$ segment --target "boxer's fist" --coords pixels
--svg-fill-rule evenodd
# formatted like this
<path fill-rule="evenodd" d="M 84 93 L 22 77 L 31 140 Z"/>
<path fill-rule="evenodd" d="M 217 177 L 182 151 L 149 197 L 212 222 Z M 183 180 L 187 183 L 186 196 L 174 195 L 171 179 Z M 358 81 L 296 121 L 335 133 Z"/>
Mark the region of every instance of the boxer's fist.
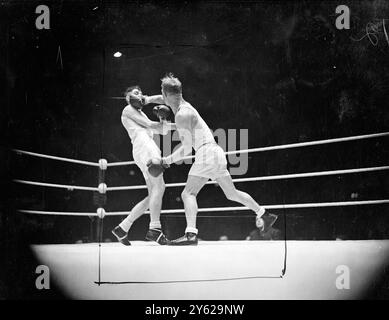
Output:
<path fill-rule="evenodd" d="M 170 115 L 171 112 L 169 107 L 168 107 L 164 105 L 158 105 L 153 108 L 153 113 L 161 120 L 167 120 L 167 119 Z"/>
<path fill-rule="evenodd" d="M 132 95 L 131 94 L 129 101 L 130 105 L 139 110 L 142 109 L 145 104 L 145 98 L 142 96 L 136 97 Z"/>
<path fill-rule="evenodd" d="M 147 163 L 148 171 L 153 177 L 157 177 L 161 174 L 168 168 L 169 168 L 169 165 L 164 162 L 163 159 L 157 158 L 151 158 Z"/>

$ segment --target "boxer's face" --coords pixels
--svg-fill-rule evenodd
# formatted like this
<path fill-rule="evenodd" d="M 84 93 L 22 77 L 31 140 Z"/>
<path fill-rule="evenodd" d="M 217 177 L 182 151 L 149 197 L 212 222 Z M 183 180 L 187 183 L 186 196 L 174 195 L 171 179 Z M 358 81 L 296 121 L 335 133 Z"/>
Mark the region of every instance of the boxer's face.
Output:
<path fill-rule="evenodd" d="M 137 88 L 134 88 L 133 90 L 128 93 L 126 97 L 126 100 L 129 104 L 130 98 L 131 97 L 137 99 L 141 99 L 143 95 L 141 90 Z"/>
<path fill-rule="evenodd" d="M 161 93 L 164 100 L 166 103 L 166 96 L 164 91 L 161 87 Z"/>
<path fill-rule="evenodd" d="M 141 98 L 142 96 L 143 95 L 141 90 L 136 88 L 132 90 L 129 94 L 129 96 L 131 96 L 137 98 Z"/>
<path fill-rule="evenodd" d="M 164 102 L 165 104 L 169 106 L 170 106 L 170 102 L 169 102 L 170 100 L 168 96 L 167 94 L 166 96 L 166 94 L 162 88 L 161 89 L 162 96 L 164 100 Z"/>

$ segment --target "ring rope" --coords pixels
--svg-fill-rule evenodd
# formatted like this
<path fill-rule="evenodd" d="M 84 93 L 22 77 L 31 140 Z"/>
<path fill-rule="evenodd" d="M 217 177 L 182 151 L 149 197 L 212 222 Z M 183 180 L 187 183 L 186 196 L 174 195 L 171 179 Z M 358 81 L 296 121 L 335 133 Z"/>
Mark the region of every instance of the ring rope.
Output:
<path fill-rule="evenodd" d="M 135 161 L 131 160 L 133 161 L 114 162 L 110 163 L 107 164 L 107 168 L 108 167 L 123 166 L 136 164 Z"/>
<path fill-rule="evenodd" d="M 68 189 L 69 191 L 76 190 L 94 191 L 98 191 L 100 190 L 96 187 L 78 186 L 66 185 L 58 184 L 46 183 L 30 181 L 25 180 L 21 180 L 15 179 L 14 182 L 31 185 L 59 188 Z"/>
<path fill-rule="evenodd" d="M 74 163 L 87 165 L 92 166 L 99 167 L 99 163 L 97 163 L 86 161 L 72 159 L 68 158 L 53 156 L 37 153 L 25 151 L 17 149 L 14 149 L 12 150 L 18 154 L 24 154 L 28 155 L 33 156 L 50 159 L 55 160 L 59 160 L 61 161 Z"/>
<path fill-rule="evenodd" d="M 373 134 L 354 136 L 346 137 L 330 139 L 312 141 L 308 142 L 297 143 L 266 147 L 254 148 L 241 150 L 229 151 L 224 154 L 228 155 L 242 153 L 262 152 L 265 151 L 277 150 L 295 148 L 309 146 L 327 144 L 343 142 L 359 140 L 387 136 L 389 135 L 389 132 L 385 132 L 381 133 Z"/>
<path fill-rule="evenodd" d="M 312 177 L 333 175 L 357 173 L 378 171 L 389 170 L 389 166 L 381 166 L 379 167 L 373 167 L 353 169 L 335 170 L 329 171 L 325 171 L 302 173 L 279 175 L 266 176 L 245 178 L 240 178 L 232 179 L 233 183 L 248 182 L 263 181 L 285 179 L 299 178 Z M 47 183 L 15 179 L 12 181 L 19 183 L 39 186 L 60 188 L 67 189 L 71 191 L 73 190 L 100 191 L 100 189 L 95 187 L 77 186 Z M 113 191 L 134 190 L 147 189 L 147 185 L 137 185 L 133 186 L 129 186 L 107 187 L 105 191 Z M 180 183 L 169 183 L 164 186 L 168 187 L 179 187 L 187 185 L 184 181 Z M 217 184 L 217 181 L 209 181 L 205 184 Z"/>
<path fill-rule="evenodd" d="M 381 133 L 371 134 L 338 138 L 305 142 L 265 147 L 246 149 L 225 152 L 226 155 L 229 155 L 241 153 L 250 153 L 284 149 L 325 144 L 350 141 L 373 138 L 388 136 L 389 132 L 383 132 Z M 93 162 L 78 160 L 67 158 L 25 151 L 17 149 L 12 150 L 18 154 L 22 154 L 56 160 L 92 166 L 98 167 L 101 165 L 97 162 Z M 113 162 L 106 165 L 108 167 L 118 166 L 131 165 L 135 164 L 135 161 L 126 161 L 122 162 Z M 183 160 L 192 159 L 196 156 L 188 156 L 181 159 Z"/>
<path fill-rule="evenodd" d="M 264 181 L 269 180 L 292 179 L 297 178 L 315 177 L 324 176 L 355 173 L 389 170 L 389 166 L 383 166 L 381 167 L 372 167 L 368 168 L 348 169 L 340 170 L 322 171 L 312 172 L 298 173 L 278 175 L 257 177 L 232 179 L 232 181 L 236 183 L 243 182 Z M 19 183 L 32 185 L 46 187 L 58 188 L 67 189 L 71 191 L 74 190 L 101 191 L 100 189 L 95 187 L 75 186 L 60 184 L 49 183 L 33 181 L 15 179 L 12 181 Z M 130 186 L 108 187 L 104 191 L 113 191 L 134 190 L 147 189 L 147 185 L 138 185 L 136 186 Z M 169 187 L 180 187 L 185 186 L 186 182 L 178 182 L 176 183 L 168 183 L 164 186 Z M 217 181 L 209 181 L 205 184 L 217 184 Z"/>
<path fill-rule="evenodd" d="M 357 173 L 378 171 L 389 170 L 389 166 L 382 166 L 378 167 L 373 167 L 353 169 L 335 170 L 329 171 L 325 171 L 302 173 L 290 174 L 255 177 L 245 178 L 241 178 L 231 179 L 235 183 L 245 182 L 262 181 L 271 180 L 288 179 L 297 178 L 312 177 L 333 175 Z M 140 189 L 147 189 L 147 185 L 137 185 L 135 186 L 125 186 L 111 187 L 107 187 L 107 191 L 137 190 Z M 181 183 L 168 183 L 164 186 L 169 187 L 177 187 L 186 186 L 186 181 Z M 217 181 L 209 181 L 205 184 L 217 184 Z"/>
<path fill-rule="evenodd" d="M 289 144 L 273 146 L 255 148 L 230 151 L 225 152 L 225 155 L 229 155 L 243 153 L 248 153 L 269 151 L 285 149 L 302 147 L 309 146 L 326 144 L 342 142 L 374 138 L 388 136 L 389 132 L 384 132 L 382 133 L 371 134 L 365 135 L 354 136 L 339 138 L 329 139 L 298 143 Z M 135 161 L 126 161 L 122 162 L 108 163 L 107 167 L 130 165 L 135 164 Z M 181 159 L 182 160 L 194 159 L 195 157 L 193 154 L 192 156 L 188 156 Z"/>
<path fill-rule="evenodd" d="M 370 205 L 383 204 L 389 204 L 389 199 L 382 199 L 380 200 L 350 201 L 340 202 L 307 203 L 295 204 L 271 205 L 261 205 L 266 209 L 280 209 L 315 208 L 345 206 Z M 98 216 L 97 212 L 62 212 L 48 211 L 26 210 L 18 210 L 19 212 L 24 213 L 34 214 L 49 215 L 57 215 L 80 216 Z M 251 209 L 244 207 L 216 207 L 212 208 L 199 208 L 197 212 L 213 212 L 236 211 L 251 211 Z M 111 212 L 105 212 L 105 216 L 109 216 L 128 215 L 130 211 L 115 211 Z M 161 210 L 161 214 L 183 213 L 186 211 L 183 209 L 167 209 L 165 210 Z M 144 212 L 149 214 L 149 211 Z"/>
<path fill-rule="evenodd" d="M 68 216 L 90 216 L 98 216 L 97 213 L 93 212 L 90 213 L 86 212 L 67 212 L 47 211 L 29 210 L 25 210 L 19 209 L 18 212 L 32 214 L 45 215 L 49 215 Z"/>

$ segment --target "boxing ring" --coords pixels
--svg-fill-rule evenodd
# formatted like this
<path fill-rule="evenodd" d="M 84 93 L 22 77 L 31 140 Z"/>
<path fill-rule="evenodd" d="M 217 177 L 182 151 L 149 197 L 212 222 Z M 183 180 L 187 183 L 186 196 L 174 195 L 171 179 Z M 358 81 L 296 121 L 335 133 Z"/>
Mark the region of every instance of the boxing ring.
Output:
<path fill-rule="evenodd" d="M 249 241 L 199 241 L 199 246 L 165 246 L 143 241 L 132 241 L 129 248 L 119 243 L 103 243 L 101 237 L 98 243 L 78 244 L 30 245 L 38 260 L 50 268 L 53 281 L 72 299 L 173 299 L 177 300 L 190 299 L 256 300 L 262 299 L 360 299 L 389 265 L 389 240 L 327 241 Z M 389 166 L 359 168 L 232 179 L 236 183 L 362 173 L 388 170 Z M 261 152 L 359 140 L 387 137 L 389 132 L 357 136 L 265 147 L 224 152 L 228 154 Z M 389 199 L 371 199 L 373 200 L 312 203 L 261 204 L 264 208 L 285 211 L 292 208 L 314 208 L 348 206 L 387 205 Z M 98 192 L 103 194 L 120 190 L 131 190 L 146 189 L 146 185 L 111 187 L 102 182 L 96 187 L 67 185 L 15 179 L 15 182 L 34 186 Z M 110 167 L 132 165 L 133 161 L 109 163 L 104 159 L 94 162 L 76 160 L 14 149 L 17 154 L 26 155 L 96 167 L 104 174 Z M 102 206 L 95 212 L 69 212 L 43 211 L 20 209 L 21 214 L 98 217 L 101 221 L 111 216 L 128 215 L 129 211 L 106 212 Z M 200 208 L 199 213 L 208 212 L 250 211 L 245 207 L 227 207 Z M 185 209 L 164 209 L 161 214 L 183 213 Z M 167 183 L 165 187 L 183 187 L 185 183 Z M 339 287 L 339 281 L 345 277 L 344 287 Z M 214 180 L 206 184 L 216 184 Z"/>
<path fill-rule="evenodd" d="M 185 246 L 181 247 L 161 246 L 141 241 L 133 241 L 129 248 L 117 243 L 102 243 L 101 269 L 102 281 L 109 280 L 100 286 L 95 283 L 98 271 L 97 258 L 99 253 L 98 244 L 42 245 L 31 246 L 36 256 L 50 268 L 52 280 L 72 299 L 189 300 L 248 300 L 271 299 L 360 299 L 369 287 L 379 276 L 383 268 L 388 265 L 389 241 L 366 240 L 368 241 L 288 241 L 287 269 L 284 276 L 280 276 L 283 264 L 283 241 L 200 241 L 198 246 Z M 350 289 L 337 289 L 336 283 L 340 266 L 350 266 Z"/>

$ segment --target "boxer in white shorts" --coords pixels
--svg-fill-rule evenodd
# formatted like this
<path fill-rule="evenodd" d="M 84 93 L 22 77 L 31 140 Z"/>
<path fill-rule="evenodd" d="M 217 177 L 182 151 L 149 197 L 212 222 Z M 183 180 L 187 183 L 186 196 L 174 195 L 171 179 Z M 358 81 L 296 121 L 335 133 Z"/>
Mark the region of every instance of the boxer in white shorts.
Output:
<path fill-rule="evenodd" d="M 195 245 L 198 243 L 197 236 L 196 220 L 198 208 L 196 198 L 198 193 L 209 179 L 216 180 L 219 185 L 222 189 L 226 197 L 230 200 L 238 202 L 254 211 L 257 216 L 257 223 L 263 226 L 263 230 L 267 230 L 273 225 L 277 218 L 276 215 L 265 213 L 265 209 L 258 204 L 250 195 L 242 191 L 236 189 L 229 172 L 227 169 L 227 161 L 223 149 L 216 143 L 212 133 L 205 122 L 194 107 L 189 103 L 183 99 L 181 82 L 170 73 L 162 79 L 162 95 L 159 100 L 154 97 L 154 101 L 158 101 L 171 107 L 175 116 L 175 122 L 182 144 L 178 149 L 169 156 L 158 160 L 153 160 L 149 168 L 149 172 L 158 173 L 162 172 L 167 166 L 180 160 L 184 157 L 192 152 L 192 148 L 196 151 L 195 160 L 190 170 L 186 184 L 182 194 L 182 198 L 184 203 L 187 225 L 184 236 L 170 242 L 169 245 Z"/>
<path fill-rule="evenodd" d="M 153 139 L 153 133 L 165 134 L 170 130 L 175 128 L 174 124 L 167 123 L 163 121 L 157 122 L 152 121 L 142 112 L 142 108 L 145 104 L 149 103 L 147 97 L 143 95 L 139 86 L 128 87 L 125 93 L 126 100 L 128 104 L 123 110 L 121 118 L 122 123 L 129 135 L 133 146 L 133 158 L 136 164 L 142 172 L 146 182 L 148 191 L 148 196 L 133 207 L 130 213 L 112 232 L 119 241 L 125 245 L 130 245 L 128 238 L 128 232 L 134 221 L 142 215 L 148 209 L 150 209 L 150 220 L 149 229 L 146 235 L 146 240 L 156 242 L 163 245 L 168 242 L 161 229 L 160 214 L 165 185 L 163 175 L 156 177 L 151 176 L 147 169 L 147 163 L 150 159 L 157 158 L 161 158 L 161 152 Z"/>

